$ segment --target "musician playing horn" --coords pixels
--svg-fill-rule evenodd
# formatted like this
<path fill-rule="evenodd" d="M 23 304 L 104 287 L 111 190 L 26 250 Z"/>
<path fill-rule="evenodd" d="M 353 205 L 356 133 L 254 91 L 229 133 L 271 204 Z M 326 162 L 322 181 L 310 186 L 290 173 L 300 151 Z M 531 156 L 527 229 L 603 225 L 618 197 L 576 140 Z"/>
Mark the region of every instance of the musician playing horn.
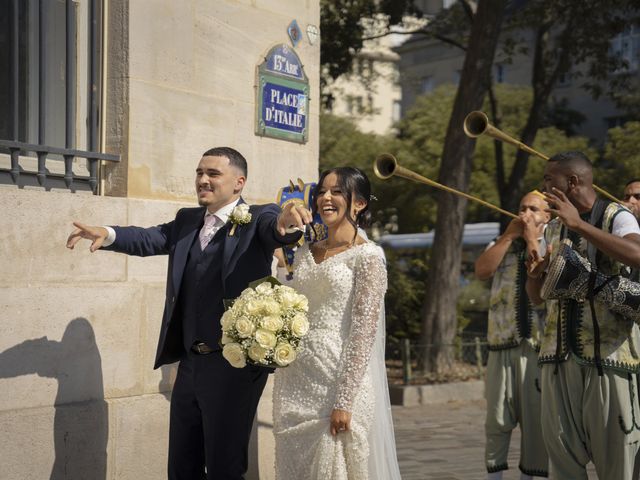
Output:
<path fill-rule="evenodd" d="M 508 468 L 507 458 L 512 431 L 519 425 L 521 432 L 521 443 L 519 467 L 521 471 L 521 480 L 548 476 L 548 458 L 542 437 L 541 420 L 540 371 L 537 360 L 544 319 L 544 308 L 533 308 L 525 292 L 526 272 L 525 262 L 528 257 L 528 252 L 534 250 L 538 253 L 545 225 L 550 220 L 550 214 L 545 211 L 548 207 L 543 194 L 533 191 L 525 195 L 520 202 L 518 218 L 511 221 L 502 235 L 492 242 L 475 262 L 475 275 L 482 280 L 492 278 L 490 305 L 488 316 L 488 339 L 489 351 L 485 390 L 487 405 L 485 424 L 485 463 L 489 480 L 501 480 L 503 471 Z"/>
<path fill-rule="evenodd" d="M 547 314 L 539 359 L 542 369 L 542 431 L 555 479 L 564 480 L 587 479 L 586 464 L 593 461 L 599 480 L 632 480 L 634 461 L 640 442 L 640 409 L 636 374 L 640 371 L 640 286 L 619 275 L 630 267 L 640 267 L 640 229 L 633 215 L 620 204 L 598 198 L 593 187 L 592 164 L 582 152 L 566 152 L 550 157 L 544 171 L 544 184 L 550 212 L 558 217 L 549 223 L 545 233 L 547 251 L 543 262 L 532 254 L 526 288 L 531 300 L 536 304 L 545 298 Z"/>
<path fill-rule="evenodd" d="M 625 186 L 624 190 L 623 203 L 634 215 L 639 222 L 640 220 L 640 178 L 634 178 L 628 182 Z"/>

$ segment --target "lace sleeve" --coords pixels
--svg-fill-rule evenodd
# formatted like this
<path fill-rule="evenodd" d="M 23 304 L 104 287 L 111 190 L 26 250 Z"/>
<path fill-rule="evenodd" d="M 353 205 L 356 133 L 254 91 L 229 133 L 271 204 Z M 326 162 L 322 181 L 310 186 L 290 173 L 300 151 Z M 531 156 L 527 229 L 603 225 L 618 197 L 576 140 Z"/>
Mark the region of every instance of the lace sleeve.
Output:
<path fill-rule="evenodd" d="M 387 274 L 383 258 L 378 255 L 370 255 L 360 259 L 355 268 L 354 275 L 355 288 L 351 316 L 351 323 L 349 336 L 345 346 L 344 363 L 338 379 L 338 389 L 334 408 L 351 412 L 352 404 L 369 362 L 378 324 L 380 314 L 384 304 L 383 300 L 387 285 Z"/>

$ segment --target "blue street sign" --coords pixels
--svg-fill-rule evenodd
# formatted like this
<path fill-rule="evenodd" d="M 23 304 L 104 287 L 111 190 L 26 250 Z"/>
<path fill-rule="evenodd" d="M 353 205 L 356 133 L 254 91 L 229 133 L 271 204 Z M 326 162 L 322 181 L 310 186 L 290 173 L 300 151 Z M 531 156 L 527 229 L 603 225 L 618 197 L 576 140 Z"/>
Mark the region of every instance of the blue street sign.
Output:
<path fill-rule="evenodd" d="M 300 60 L 294 51 L 286 45 L 277 45 L 271 49 L 265 58 L 264 63 L 258 66 L 257 71 L 258 86 L 257 90 L 256 115 L 256 134 L 303 143 L 307 142 L 307 121 L 309 97 L 309 83 Z"/>

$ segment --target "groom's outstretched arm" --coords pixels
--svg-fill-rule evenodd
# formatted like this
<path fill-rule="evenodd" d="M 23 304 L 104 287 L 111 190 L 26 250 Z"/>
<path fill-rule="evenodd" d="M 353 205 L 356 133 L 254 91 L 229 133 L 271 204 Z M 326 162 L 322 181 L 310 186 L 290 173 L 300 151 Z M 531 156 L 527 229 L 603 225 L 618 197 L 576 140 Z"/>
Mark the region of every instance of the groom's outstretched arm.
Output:
<path fill-rule="evenodd" d="M 99 249 L 104 249 L 137 256 L 146 256 L 167 254 L 169 250 L 169 237 L 173 222 L 148 228 L 144 228 L 132 226 L 126 227 L 109 227 L 110 229 L 100 226 L 91 226 L 76 222 L 72 222 L 76 228 L 69 236 L 66 244 L 67 248 L 73 249 L 78 242 L 83 239 L 91 240 L 90 251 L 94 252 Z"/>

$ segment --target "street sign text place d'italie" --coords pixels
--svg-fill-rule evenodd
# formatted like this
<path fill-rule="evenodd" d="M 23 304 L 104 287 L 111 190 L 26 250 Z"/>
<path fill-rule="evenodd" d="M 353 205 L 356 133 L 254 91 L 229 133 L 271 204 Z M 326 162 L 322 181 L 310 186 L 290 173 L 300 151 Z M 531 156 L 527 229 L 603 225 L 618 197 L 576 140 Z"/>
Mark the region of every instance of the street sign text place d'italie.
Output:
<path fill-rule="evenodd" d="M 264 62 L 257 67 L 256 135 L 271 137 L 301 143 L 306 143 L 308 134 L 307 124 L 308 120 L 309 89 L 309 82 L 299 58 L 292 48 L 283 44 L 272 47 L 266 57 Z"/>

